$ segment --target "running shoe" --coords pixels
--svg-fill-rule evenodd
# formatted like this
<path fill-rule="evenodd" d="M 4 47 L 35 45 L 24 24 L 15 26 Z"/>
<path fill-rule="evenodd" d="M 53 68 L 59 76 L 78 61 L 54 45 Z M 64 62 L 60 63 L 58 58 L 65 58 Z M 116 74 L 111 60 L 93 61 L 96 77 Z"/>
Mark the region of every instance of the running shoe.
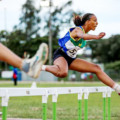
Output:
<path fill-rule="evenodd" d="M 29 71 L 27 73 L 28 75 L 34 78 L 38 78 L 41 70 L 42 65 L 46 63 L 48 56 L 48 45 L 46 43 L 42 43 L 39 48 L 35 55 L 30 59 L 27 59 L 26 62 L 29 63 L 30 63 Z"/>

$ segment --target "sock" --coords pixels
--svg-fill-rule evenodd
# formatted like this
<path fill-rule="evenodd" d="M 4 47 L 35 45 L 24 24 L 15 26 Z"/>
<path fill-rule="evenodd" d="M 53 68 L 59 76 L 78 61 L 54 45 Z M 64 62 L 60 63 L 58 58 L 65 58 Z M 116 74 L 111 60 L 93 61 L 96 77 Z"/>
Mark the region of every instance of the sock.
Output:
<path fill-rule="evenodd" d="M 118 93 L 120 93 L 120 85 L 116 83 L 115 84 L 113 87 L 114 90 Z"/>
<path fill-rule="evenodd" d="M 42 65 L 42 71 L 46 71 L 46 65 Z"/>
<path fill-rule="evenodd" d="M 27 73 L 28 72 L 30 67 L 30 63 L 27 63 L 24 59 L 22 65 L 22 70 Z"/>

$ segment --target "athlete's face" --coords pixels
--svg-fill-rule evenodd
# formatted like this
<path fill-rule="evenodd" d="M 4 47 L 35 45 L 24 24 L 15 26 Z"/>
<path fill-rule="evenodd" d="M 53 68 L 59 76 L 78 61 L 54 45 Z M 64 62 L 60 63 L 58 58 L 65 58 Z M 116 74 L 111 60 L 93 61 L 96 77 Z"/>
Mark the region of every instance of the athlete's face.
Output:
<path fill-rule="evenodd" d="M 95 30 L 98 24 L 96 16 L 92 15 L 89 21 L 88 20 L 89 24 L 88 24 L 90 29 L 93 30 Z"/>

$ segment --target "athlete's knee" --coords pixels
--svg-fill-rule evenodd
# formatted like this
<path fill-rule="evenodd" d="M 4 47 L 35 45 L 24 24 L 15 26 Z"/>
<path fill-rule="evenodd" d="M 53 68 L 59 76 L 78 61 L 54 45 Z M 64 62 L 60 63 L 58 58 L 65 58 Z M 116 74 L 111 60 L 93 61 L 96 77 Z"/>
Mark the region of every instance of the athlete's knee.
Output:
<path fill-rule="evenodd" d="M 62 72 L 61 73 L 59 77 L 63 78 L 67 76 L 68 74 L 68 73 L 64 71 Z"/>
<path fill-rule="evenodd" d="M 94 67 L 95 73 L 103 71 L 102 70 L 100 66 L 95 64 Z"/>
<path fill-rule="evenodd" d="M 57 68 L 58 66 L 57 75 L 55 76 L 62 78 L 66 77 L 68 75 L 68 71 L 66 70 L 61 69 L 58 65 Z"/>

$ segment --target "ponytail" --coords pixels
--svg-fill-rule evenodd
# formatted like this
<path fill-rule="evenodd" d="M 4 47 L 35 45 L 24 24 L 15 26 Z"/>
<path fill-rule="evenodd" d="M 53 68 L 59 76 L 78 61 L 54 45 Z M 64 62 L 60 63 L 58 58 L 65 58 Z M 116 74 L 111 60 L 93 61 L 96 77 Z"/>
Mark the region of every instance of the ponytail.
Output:
<path fill-rule="evenodd" d="M 73 14 L 75 15 L 74 16 L 73 21 L 76 26 L 80 26 L 84 25 L 87 20 L 90 20 L 91 16 L 95 15 L 91 13 L 87 13 L 82 17 L 78 15 Z"/>
<path fill-rule="evenodd" d="M 74 16 L 73 21 L 76 26 L 80 26 L 84 24 L 82 24 L 82 19 L 79 15 L 75 15 L 74 13 Z"/>

